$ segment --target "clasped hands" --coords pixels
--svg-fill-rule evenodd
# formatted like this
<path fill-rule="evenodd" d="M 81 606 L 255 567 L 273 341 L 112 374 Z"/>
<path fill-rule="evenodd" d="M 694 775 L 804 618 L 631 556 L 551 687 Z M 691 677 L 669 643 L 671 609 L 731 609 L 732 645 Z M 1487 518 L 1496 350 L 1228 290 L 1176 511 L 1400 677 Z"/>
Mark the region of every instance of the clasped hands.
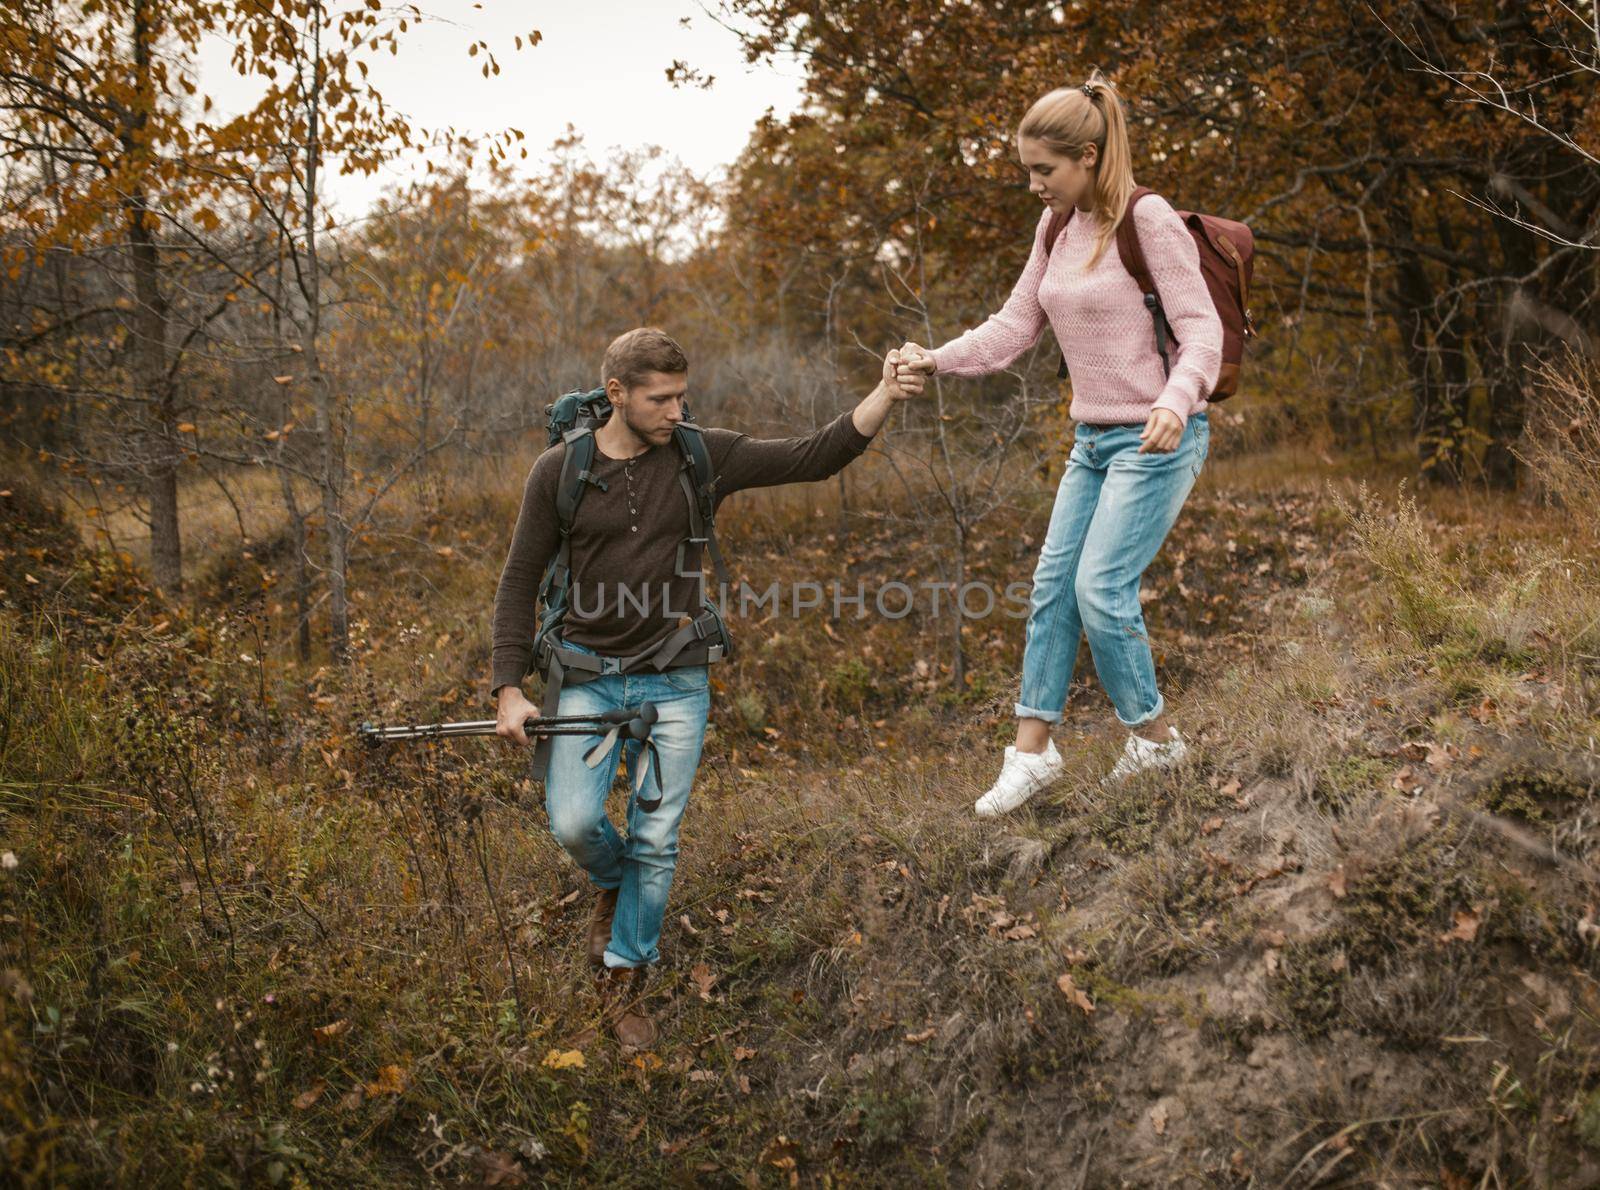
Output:
<path fill-rule="evenodd" d="M 891 351 L 886 359 L 885 380 L 890 381 L 889 368 L 893 367 L 895 371 L 893 382 L 904 385 L 914 382 L 919 393 L 926 377 L 937 369 L 932 353 L 915 342 L 907 341 L 896 351 Z M 1170 453 L 1177 449 L 1185 427 L 1178 416 L 1169 410 L 1158 408 L 1152 410 L 1140 435 L 1141 443 L 1138 453 Z"/>

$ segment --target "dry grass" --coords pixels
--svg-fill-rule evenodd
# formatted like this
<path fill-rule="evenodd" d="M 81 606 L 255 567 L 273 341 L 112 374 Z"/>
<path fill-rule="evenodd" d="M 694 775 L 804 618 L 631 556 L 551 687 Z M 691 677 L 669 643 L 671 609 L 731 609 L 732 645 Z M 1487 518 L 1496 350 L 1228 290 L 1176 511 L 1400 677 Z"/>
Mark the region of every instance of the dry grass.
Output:
<path fill-rule="evenodd" d="M 974 627 L 972 684 L 956 691 L 940 678 L 947 632 L 934 622 L 740 623 L 740 658 L 724 670 L 654 990 L 664 1041 L 638 1061 L 589 1036 L 595 1010 L 581 966 L 582 879 L 544 833 L 538 793 L 487 743 L 366 755 L 348 733 L 361 717 L 476 717 L 488 640 L 482 622 L 516 482 L 490 500 L 461 487 L 437 514 L 391 523 L 356 576 L 358 662 L 350 672 L 294 664 L 269 558 L 214 566 L 215 599 L 180 617 L 103 574 L 93 604 L 75 603 L 70 561 L 44 575 L 56 596 L 0 618 L 1 851 L 11 850 L 0 1027 L 0 1108 L 10 1165 L 36 1181 L 242 1180 L 782 1184 L 791 1178 L 883 1184 L 1312 1184 L 1319 1179 L 1562 1183 L 1600 1138 L 1592 1089 L 1597 977 L 1589 859 L 1599 845 L 1594 573 L 1563 559 L 1563 529 L 1522 508 L 1496 516 L 1355 497 L 1344 520 L 1318 484 L 1267 479 L 1237 460 L 1215 470 L 1150 578 L 1168 597 L 1148 611 L 1197 755 L 1184 771 L 1104 792 L 1096 780 L 1119 745 L 1097 690 L 1076 689 L 1062 733 L 1071 773 L 1055 791 L 999 824 L 969 817 L 1007 732 L 1021 624 Z M 932 547 L 878 523 L 840 522 L 832 485 L 794 496 L 747 495 L 728 519 L 730 552 L 763 578 L 793 579 L 844 554 L 868 581 L 928 566 Z M 996 541 L 1037 540 L 1043 512 L 1030 507 L 996 523 Z M 980 574 L 1013 578 L 1030 553 L 1008 545 L 979 559 Z M 576 1047 L 583 1067 L 546 1063 Z"/>

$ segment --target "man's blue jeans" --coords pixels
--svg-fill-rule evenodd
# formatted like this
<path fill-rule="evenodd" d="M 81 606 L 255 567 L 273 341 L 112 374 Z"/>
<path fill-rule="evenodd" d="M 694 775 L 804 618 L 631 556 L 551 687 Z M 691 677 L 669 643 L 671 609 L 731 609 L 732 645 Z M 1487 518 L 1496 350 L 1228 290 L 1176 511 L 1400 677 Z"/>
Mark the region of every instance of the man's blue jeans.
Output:
<path fill-rule="evenodd" d="M 609 756 L 591 769 L 583 758 L 604 736 L 554 736 L 546 780 L 546 806 L 552 835 L 601 889 L 619 889 L 611 940 L 603 958 L 608 967 L 639 967 L 659 961 L 658 945 L 678 853 L 679 829 L 701 754 L 710 704 L 707 668 L 700 666 L 627 674 L 605 674 L 581 684 L 562 687 L 558 714 L 592 714 L 651 700 L 661 713 L 651 733 L 660 759 L 661 803 L 655 811 L 644 812 L 632 792 L 641 753 L 641 742 L 619 740 Z M 617 772 L 619 750 L 627 766 L 626 839 L 621 838 L 606 813 L 605 804 Z M 647 777 L 646 798 L 654 793 L 654 777 Z"/>
<path fill-rule="evenodd" d="M 1139 598 L 1140 579 L 1173 525 L 1204 464 L 1209 448 L 1209 422 L 1204 412 L 1189 418 L 1177 449 L 1169 454 L 1138 454 L 1141 427 L 1097 428 L 1080 423 L 1034 574 L 1017 716 L 1059 723 L 1072 677 L 1081 634 L 1088 638 L 1097 675 L 1123 725 L 1134 728 L 1158 718 L 1164 712 Z"/>

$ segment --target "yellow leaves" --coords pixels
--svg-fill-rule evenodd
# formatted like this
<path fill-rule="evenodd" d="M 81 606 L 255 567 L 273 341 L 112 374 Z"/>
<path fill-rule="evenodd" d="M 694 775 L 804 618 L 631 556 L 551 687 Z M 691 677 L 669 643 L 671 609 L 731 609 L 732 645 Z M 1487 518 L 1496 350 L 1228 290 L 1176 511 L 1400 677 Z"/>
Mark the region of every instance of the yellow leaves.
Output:
<path fill-rule="evenodd" d="M 180 422 L 176 428 L 177 432 L 183 434 L 197 434 L 197 428 L 193 422 Z"/>
<path fill-rule="evenodd" d="M 380 1068 L 377 1079 L 365 1085 L 366 1094 L 371 1097 L 389 1094 L 398 1095 L 404 1092 L 408 1084 L 408 1077 L 406 1071 L 398 1065 L 391 1064 Z"/>
<path fill-rule="evenodd" d="M 586 1067 L 586 1061 L 582 1051 L 576 1049 L 563 1051 L 552 1048 L 547 1053 L 541 1064 L 545 1068 L 556 1070 L 569 1069 L 582 1069 Z"/>

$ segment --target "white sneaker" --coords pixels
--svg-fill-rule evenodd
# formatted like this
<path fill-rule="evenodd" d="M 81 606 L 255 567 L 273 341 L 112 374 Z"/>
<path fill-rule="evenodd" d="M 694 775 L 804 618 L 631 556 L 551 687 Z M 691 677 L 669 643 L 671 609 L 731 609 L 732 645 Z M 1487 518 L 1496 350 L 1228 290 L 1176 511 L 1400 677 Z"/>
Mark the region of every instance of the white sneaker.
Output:
<path fill-rule="evenodd" d="M 1158 743 L 1147 739 L 1135 733 L 1130 733 L 1122 755 L 1108 775 L 1102 781 L 1102 786 L 1108 787 L 1120 784 L 1135 775 L 1148 770 L 1170 768 L 1182 762 L 1188 754 L 1187 746 L 1175 727 L 1170 727 L 1170 742 Z"/>
<path fill-rule="evenodd" d="M 1064 761 L 1051 739 L 1043 753 L 1018 752 L 1014 746 L 1006 746 L 1002 769 L 995 783 L 975 804 L 976 815 L 984 817 L 994 817 L 1014 810 L 1060 777 L 1065 769 Z"/>

